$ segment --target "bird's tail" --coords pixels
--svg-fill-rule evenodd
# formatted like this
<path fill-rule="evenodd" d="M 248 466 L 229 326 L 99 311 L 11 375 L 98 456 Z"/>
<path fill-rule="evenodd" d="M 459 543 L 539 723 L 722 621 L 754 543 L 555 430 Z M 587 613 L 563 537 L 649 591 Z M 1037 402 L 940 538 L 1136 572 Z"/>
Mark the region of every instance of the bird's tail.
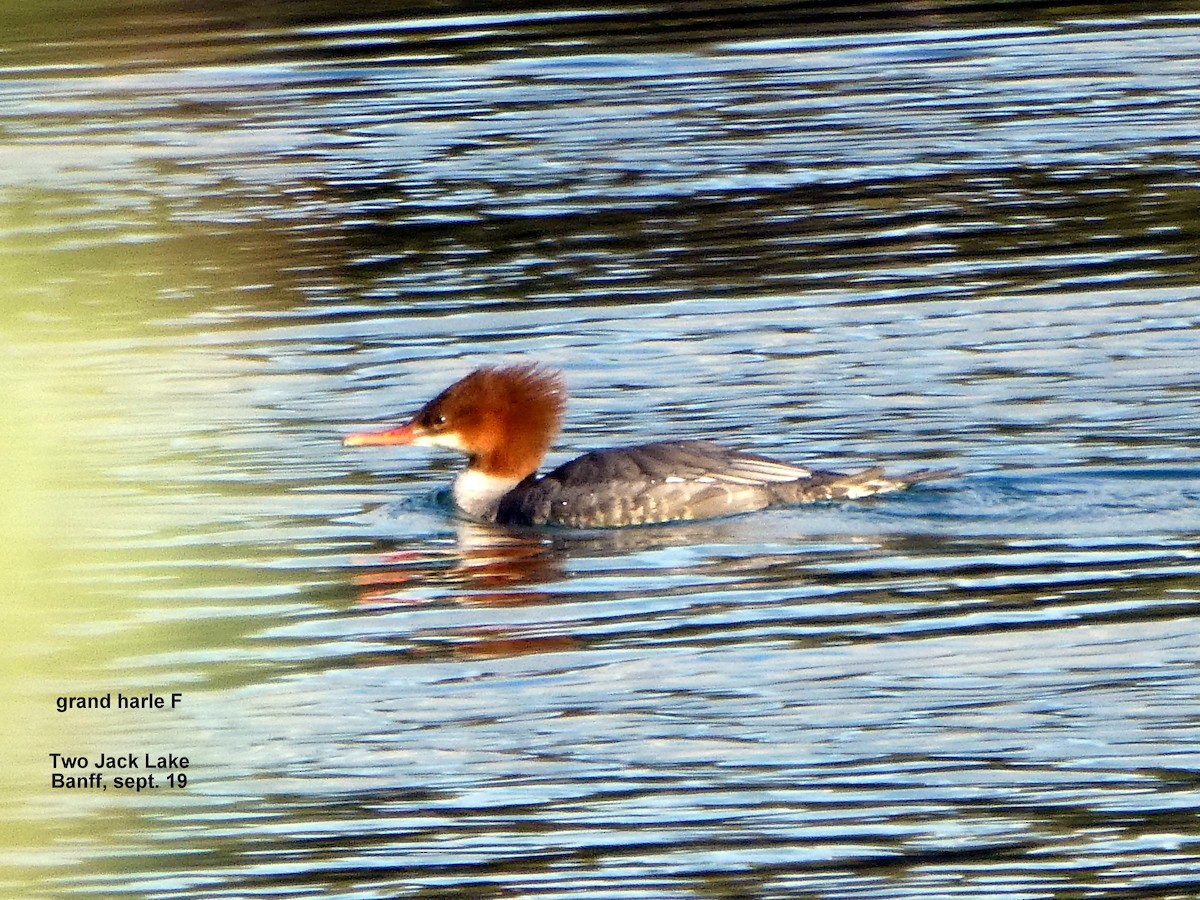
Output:
<path fill-rule="evenodd" d="M 900 476 L 888 476 L 880 466 L 856 473 L 835 475 L 822 484 L 814 484 L 809 490 L 813 499 L 856 499 L 903 490 L 916 483 L 951 477 L 959 474 L 957 470 L 949 468 L 935 469 L 930 468 L 915 470 Z"/>
<path fill-rule="evenodd" d="M 907 487 L 917 483 L 948 478 L 960 477 L 963 472 L 954 468 L 925 468 L 915 470 L 895 478 L 896 481 L 901 483 L 902 487 Z"/>

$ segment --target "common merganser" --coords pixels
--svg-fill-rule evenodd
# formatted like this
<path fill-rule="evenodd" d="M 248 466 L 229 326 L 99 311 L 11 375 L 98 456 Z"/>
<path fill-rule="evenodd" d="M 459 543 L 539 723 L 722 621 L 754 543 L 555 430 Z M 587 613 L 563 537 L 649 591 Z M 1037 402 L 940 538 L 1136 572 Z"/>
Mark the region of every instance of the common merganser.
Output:
<path fill-rule="evenodd" d="M 891 478 L 878 467 L 851 474 L 815 470 L 734 450 L 703 440 L 666 441 L 586 453 L 539 478 L 536 471 L 558 432 L 567 398 L 561 373 L 532 364 L 480 368 L 445 389 L 403 425 L 382 431 L 353 433 L 344 437 L 344 446 L 391 445 L 441 446 L 465 453 L 469 464 L 454 480 L 452 495 L 457 508 L 475 519 L 511 525 L 557 525 L 579 527 L 611 527 L 699 519 L 757 510 L 776 505 L 860 498 L 904 489 L 915 483 L 950 476 L 953 469 L 922 469 Z"/>

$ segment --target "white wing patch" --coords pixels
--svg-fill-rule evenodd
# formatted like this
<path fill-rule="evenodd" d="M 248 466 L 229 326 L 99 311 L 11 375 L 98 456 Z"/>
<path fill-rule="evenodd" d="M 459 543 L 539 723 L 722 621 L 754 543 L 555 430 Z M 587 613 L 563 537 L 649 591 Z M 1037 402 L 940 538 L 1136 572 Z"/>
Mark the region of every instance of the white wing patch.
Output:
<path fill-rule="evenodd" d="M 810 478 L 812 471 L 804 467 L 757 458 L 735 457 L 729 470 L 720 474 L 720 480 L 746 484 L 770 482 L 787 482 Z"/>
<path fill-rule="evenodd" d="M 710 465 L 707 461 L 693 463 L 696 474 L 670 475 L 663 479 L 664 483 L 673 484 L 689 483 L 710 485 L 715 484 L 749 486 L 761 486 L 768 483 L 792 482 L 810 478 L 812 471 L 803 467 L 749 455 L 731 453 L 712 460 Z"/>

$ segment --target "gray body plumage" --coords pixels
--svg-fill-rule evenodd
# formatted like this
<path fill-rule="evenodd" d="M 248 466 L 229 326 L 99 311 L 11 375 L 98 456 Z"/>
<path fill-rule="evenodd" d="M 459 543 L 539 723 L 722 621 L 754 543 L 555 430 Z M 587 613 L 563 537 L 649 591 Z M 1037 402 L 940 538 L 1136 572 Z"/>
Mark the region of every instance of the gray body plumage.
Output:
<path fill-rule="evenodd" d="M 887 477 L 879 467 L 852 474 L 815 470 L 729 449 L 708 441 L 675 441 L 591 452 L 560 466 L 539 479 L 535 474 L 522 481 L 500 501 L 495 520 L 503 524 L 609 527 L 700 519 L 752 511 L 779 505 L 858 498 L 904 489 L 911 484 L 951 475 L 951 470 L 920 470 L 896 477 Z"/>

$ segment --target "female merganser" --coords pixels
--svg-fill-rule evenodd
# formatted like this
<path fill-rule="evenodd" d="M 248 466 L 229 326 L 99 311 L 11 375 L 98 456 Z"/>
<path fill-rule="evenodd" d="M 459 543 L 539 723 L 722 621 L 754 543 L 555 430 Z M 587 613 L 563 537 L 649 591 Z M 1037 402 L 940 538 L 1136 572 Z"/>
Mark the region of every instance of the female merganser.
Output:
<path fill-rule="evenodd" d="M 697 440 L 669 441 L 590 452 L 538 478 L 536 472 L 559 429 L 567 398 L 561 374 L 534 364 L 480 368 L 444 390 L 402 426 L 382 431 L 350 434 L 343 439 L 346 446 L 412 445 L 448 447 L 468 455 L 468 467 L 455 478 L 452 494 L 458 508 L 476 519 L 514 525 L 558 525 L 580 527 L 611 527 L 708 518 L 786 504 L 860 498 L 907 488 L 911 484 L 952 475 L 953 469 L 921 470 L 890 478 L 879 467 L 852 474 L 813 470 Z"/>

